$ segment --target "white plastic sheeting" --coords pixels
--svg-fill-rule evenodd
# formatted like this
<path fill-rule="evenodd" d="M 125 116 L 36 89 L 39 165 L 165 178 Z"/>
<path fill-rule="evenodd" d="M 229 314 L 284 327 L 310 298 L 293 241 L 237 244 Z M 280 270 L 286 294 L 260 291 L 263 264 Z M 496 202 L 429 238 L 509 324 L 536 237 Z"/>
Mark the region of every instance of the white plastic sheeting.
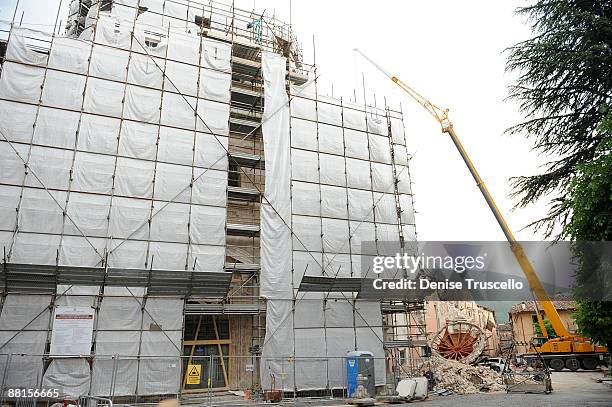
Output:
<path fill-rule="evenodd" d="M 39 387 L 42 379 L 42 373 L 43 361 L 41 356 L 30 356 L 34 355 L 41 355 L 45 352 L 50 313 L 49 308 L 51 297 L 47 295 L 25 295 L 9 294 L 4 301 L 0 318 L 0 364 L 0 373 L 6 374 L 4 385 L 10 387 L 19 388 L 23 386 Z M 11 357 L 9 366 L 8 356 L 12 353 L 17 353 Z M 26 327 L 25 331 L 18 332 Z M 18 354 L 28 354 L 23 356 Z"/>
<path fill-rule="evenodd" d="M 90 367 L 86 359 L 53 359 L 46 370 L 42 382 L 42 387 L 49 388 L 58 389 L 62 395 L 76 398 L 89 392 L 89 388 L 91 377 Z"/>
<path fill-rule="evenodd" d="M 231 72 L 230 45 L 182 31 L 172 20 L 170 30 L 134 24 L 135 9 L 115 2 L 111 16 L 102 16 L 95 22 L 95 9 L 87 21 L 95 24 L 78 39 L 55 37 L 19 28 L 13 30 L 0 77 L 0 130 L 13 145 L 0 138 L 0 222 L 0 245 L 6 248 L 12 262 L 19 263 L 100 267 L 106 251 L 110 267 L 208 271 L 223 271 L 225 256 L 227 153 Z M 119 359 L 97 357 L 91 367 L 84 359 L 53 359 L 43 374 L 42 357 L 16 356 L 8 369 L 6 385 L 14 387 L 57 388 L 65 395 L 111 395 L 109 372 L 117 366 L 114 395 L 178 393 L 180 387 L 183 299 L 145 298 L 146 288 L 105 287 L 96 317 L 95 355 L 119 354 Z M 0 353 L 44 354 L 49 330 L 49 296 L 8 295 L 0 312 Z M 57 299 L 57 304 L 94 306 L 100 287 L 76 287 Z M 34 51 L 30 36 L 50 42 L 49 56 Z M 145 2 L 162 6 L 160 12 L 179 15 L 184 7 L 164 9 L 163 2 Z M 6 358 L 0 358 L 0 376 L 6 368 Z M 24 164 L 14 150 L 28 163 L 30 169 L 26 174 Z"/>
<path fill-rule="evenodd" d="M 285 389 L 307 390 L 343 386 L 343 358 L 347 352 L 355 349 L 371 351 L 377 358 L 375 367 L 378 385 L 385 382 L 382 322 L 379 302 L 356 301 L 351 293 L 333 293 L 325 304 L 321 293 L 304 293 L 297 290 L 303 275 L 358 277 L 362 274 L 361 263 L 368 264 L 369 257 L 385 253 L 387 241 L 399 242 L 401 230 L 408 241 L 414 240 L 414 215 L 410 193 L 405 144 L 396 143 L 398 131 L 403 132 L 400 121 L 394 120 L 394 135 L 389 133 L 387 112 L 371 111 L 355 105 L 346 106 L 335 100 L 310 94 L 310 98 L 296 96 L 291 100 L 290 153 L 291 195 L 292 259 L 293 273 L 290 290 L 285 290 L 285 301 L 268 301 L 267 331 L 263 357 L 279 357 L 263 362 L 262 381 L 266 385 L 270 374 L 282 375 Z M 275 155 L 270 158 L 270 149 L 266 143 L 266 180 L 275 188 L 286 183 L 287 170 L 278 171 L 278 149 L 274 150 Z M 285 130 L 276 123 L 264 129 L 264 140 L 273 140 L 278 144 Z M 268 278 L 277 278 L 281 268 L 262 268 L 262 284 Z M 282 243 L 262 233 L 262 249 L 267 246 L 282 247 Z M 294 369 L 282 369 L 281 357 L 296 356 Z M 295 295 L 296 300 L 293 312 L 289 304 Z M 266 94 L 266 106 L 273 95 Z M 284 83 L 284 78 L 279 76 L 276 80 Z M 271 87 L 267 77 L 265 86 Z"/>
<path fill-rule="evenodd" d="M 141 14 L 134 28 L 135 13 L 115 1 L 111 18 L 103 16 L 78 39 L 54 37 L 46 71 L 46 56 L 32 52 L 23 33 L 13 37 L 0 80 L 1 128 L 46 187 L 54 188 L 59 207 L 31 174 L 26 179 L 23 164 L 8 144 L 0 139 L 0 184 L 1 206 L 0 243 L 11 247 L 11 262 L 99 266 L 103 251 L 109 251 L 109 267 L 142 268 L 153 260 L 153 268 L 209 270 L 222 271 L 225 259 L 225 230 L 227 174 L 227 144 L 231 72 L 231 45 L 189 34 L 190 25 L 179 27 L 176 17 L 193 14 L 191 9 L 162 1 L 140 1 L 140 5 L 167 15 Z M 272 373 L 284 376 L 284 388 L 315 389 L 344 386 L 341 356 L 357 347 L 383 357 L 380 309 L 377 303 L 359 302 L 335 293 L 325 309 L 320 293 L 310 295 L 293 311 L 291 301 L 303 275 L 360 276 L 361 256 L 377 255 L 376 246 L 361 246 L 361 242 L 399 238 L 400 230 L 407 240 L 415 240 L 414 222 L 404 134 L 401 119 L 392 116 L 390 136 L 385 114 L 320 96 L 310 88 L 287 104 L 284 58 L 264 52 L 263 59 L 266 99 L 263 130 L 266 155 L 266 197 L 275 207 L 262 206 L 262 294 L 268 295 L 266 357 L 278 359 L 261 368 L 264 386 Z M 136 299 L 125 289 L 107 287 L 99 309 L 96 354 L 120 353 L 114 395 L 172 393 L 180 389 L 180 351 L 182 302 L 144 301 L 145 290 L 131 289 Z M 71 381 L 66 393 L 78 393 L 91 376 L 91 394 L 110 395 L 107 374 L 115 361 L 96 359 L 91 369 L 79 362 L 54 360 L 43 379 L 52 387 Z M 22 333 L 5 348 L 16 352 L 43 353 L 49 328 L 47 315 L 37 330 Z M 17 385 L 35 387 L 42 379 L 42 360 L 24 360 L 8 375 Z M 3 339 L 22 327 L 7 316 L 10 295 L 0 316 Z M 295 362 L 295 377 L 284 365 L 287 356 L 328 357 L 333 359 Z M 24 312 L 39 300 L 16 304 L 13 312 L 29 320 Z M 380 360 L 376 363 L 378 382 L 385 380 Z M 91 302 L 96 288 L 82 300 Z M 292 225 L 295 236 L 291 237 L 285 222 Z M 64 210 L 74 222 L 61 217 Z M 13 233 L 18 219 L 20 223 L 18 234 Z M 50 298 L 39 301 L 48 308 Z"/>
<path fill-rule="evenodd" d="M 291 169 L 289 135 L 289 114 L 288 99 L 284 86 L 285 67 L 286 59 L 275 54 L 264 52 L 262 56 L 262 68 L 265 84 L 265 98 L 266 102 L 263 121 L 264 148 L 266 152 L 266 173 L 265 200 L 261 208 L 261 258 L 262 278 L 260 291 L 261 295 L 274 298 L 280 295 L 281 298 L 291 290 L 290 272 L 291 268 L 290 253 L 291 232 L 287 226 L 291 223 L 290 194 L 290 173 Z M 267 318 L 269 328 L 275 326 L 278 322 Z"/>
<path fill-rule="evenodd" d="M 7 45 L 6 54 L 6 58 L 12 60 L 26 64 L 43 66 L 47 64 L 48 55 L 43 53 L 37 52 L 32 49 L 38 43 L 50 42 L 51 38 L 50 34 L 19 27 L 15 27 L 12 31 L 12 41 Z"/>
<path fill-rule="evenodd" d="M 292 297 L 291 272 L 291 233 L 288 226 L 291 222 L 290 172 L 291 168 L 290 158 L 289 117 L 288 97 L 285 90 L 286 59 L 276 54 L 262 52 L 262 66 L 266 104 L 264 112 L 262 129 L 266 154 L 265 201 L 261 206 L 261 272 L 260 295 L 268 297 L 266 320 L 266 344 L 261 355 L 265 358 L 277 357 L 281 359 L 268 361 L 268 366 L 260 368 L 262 387 L 268 387 L 271 374 L 280 375 L 283 370 L 282 359 L 293 354 L 293 335 L 291 302 L 286 300 Z"/>
<path fill-rule="evenodd" d="M 34 103 L 38 103 L 41 96 L 41 89 L 44 79 L 44 68 L 15 63 L 7 60 L 3 63 L 2 76 L 0 79 L 0 98 L 16 101 Z"/>
<path fill-rule="evenodd" d="M 0 123 L 0 131 L 11 141 L 16 141 L 28 143 L 32 136 L 36 115 L 37 107 L 32 105 L 6 101 L 0 101 L 0 115 L 3 119 Z M 15 120 L 4 120 L 8 117 L 13 117 Z M 0 139 L 4 139 L 0 135 Z"/>

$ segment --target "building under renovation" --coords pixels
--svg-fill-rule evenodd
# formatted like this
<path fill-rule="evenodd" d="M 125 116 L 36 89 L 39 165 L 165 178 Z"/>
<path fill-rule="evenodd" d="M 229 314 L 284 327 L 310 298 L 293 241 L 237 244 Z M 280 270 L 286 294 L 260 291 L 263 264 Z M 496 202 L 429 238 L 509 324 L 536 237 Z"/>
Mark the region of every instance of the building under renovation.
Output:
<path fill-rule="evenodd" d="M 426 345 L 421 305 L 360 300 L 355 289 L 330 290 L 330 281 L 354 282 L 362 273 L 361 263 L 382 252 L 382 242 L 415 242 L 416 234 L 402 113 L 396 109 L 361 105 L 319 94 L 315 67 L 307 64 L 290 26 L 266 15 L 235 9 L 231 5 L 187 0 L 72 0 L 66 34 L 40 32 L 13 25 L 4 46 L 0 84 L 0 245 L 3 249 L 0 324 L 0 366 L 4 387 L 57 388 L 71 395 L 125 396 L 187 393 L 214 388 L 272 387 L 301 391 L 338 389 L 345 387 L 344 356 L 355 349 L 374 353 L 376 384 L 386 383 L 386 361 L 400 348 Z M 407 327 L 398 339 L 396 321 Z"/>

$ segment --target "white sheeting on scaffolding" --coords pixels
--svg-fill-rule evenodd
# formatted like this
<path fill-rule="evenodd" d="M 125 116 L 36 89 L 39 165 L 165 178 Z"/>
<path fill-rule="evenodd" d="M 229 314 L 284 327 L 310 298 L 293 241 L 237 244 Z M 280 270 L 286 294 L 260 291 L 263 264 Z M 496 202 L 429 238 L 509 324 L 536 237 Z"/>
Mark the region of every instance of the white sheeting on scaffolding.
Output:
<path fill-rule="evenodd" d="M 293 354 L 292 303 L 285 300 L 292 297 L 291 274 L 291 233 L 288 226 L 291 222 L 290 173 L 291 169 L 290 158 L 289 115 L 288 97 L 285 90 L 286 59 L 276 54 L 262 52 L 262 68 L 264 80 L 265 104 L 262 128 L 266 158 L 265 197 L 267 202 L 262 203 L 261 212 L 261 295 L 268 297 L 266 321 L 266 337 L 262 355 L 266 358 L 280 358 L 276 360 L 269 360 L 261 369 L 261 380 L 264 386 L 268 386 L 272 375 L 280 377 L 285 370 L 281 360 Z"/>
<path fill-rule="evenodd" d="M 85 266 L 93 267 L 98 266 L 103 258 L 105 240 L 97 238 L 86 238 L 79 236 L 65 236 L 61 243 L 59 255 L 59 264 L 64 265 L 70 265 L 76 262 Z"/>
<path fill-rule="evenodd" d="M 172 18 L 191 12 L 189 8 L 142 0 L 140 5 L 167 15 L 140 14 L 134 28 L 135 13 L 115 3 L 111 17 L 104 16 L 78 40 L 56 37 L 50 50 L 49 69 L 45 71 L 46 56 L 32 52 L 23 31 L 12 39 L 0 82 L 1 129 L 24 158 L 30 157 L 31 171 L 24 183 L 24 167 L 10 146 L 0 138 L 0 182 L 7 184 L 0 187 L 0 243 L 10 247 L 11 262 L 99 266 L 106 251 L 110 267 L 221 271 L 225 265 L 225 241 L 228 127 L 231 73 L 231 45 L 190 34 Z M 410 185 L 402 120 L 391 117 L 391 136 L 381 112 L 317 95 L 314 85 L 292 100 L 290 110 L 285 89 L 286 59 L 264 51 L 262 59 L 266 99 L 263 130 L 266 159 L 266 197 L 272 204 L 261 208 L 261 294 L 267 296 L 267 331 L 263 355 L 269 359 L 261 366 L 262 384 L 267 387 L 272 373 L 279 388 L 304 390 L 343 386 L 343 355 L 356 348 L 384 357 L 379 303 L 354 301 L 350 293 L 334 293 L 324 308 L 323 294 L 310 294 L 292 310 L 292 299 L 303 275 L 360 276 L 362 256 L 377 255 L 377 245 L 360 246 L 375 239 L 397 241 L 401 229 L 408 241 L 416 239 Z M 92 395 L 160 394 L 177 392 L 180 386 L 181 324 L 183 300 L 144 298 L 147 289 L 131 288 L 135 298 L 124 288 L 106 287 L 97 317 L 96 355 L 119 353 L 119 360 L 97 358 L 91 369 L 80 361 L 55 359 L 45 374 L 45 383 L 75 395 L 92 375 Z M 16 304 L 9 294 L 0 315 L 1 339 L 8 339 L 30 320 L 30 308 L 42 307 L 44 319 L 35 321 L 33 331 L 22 332 L 4 348 L 13 352 L 43 353 L 48 329 L 49 297 Z M 42 379 L 42 360 L 20 360 L 12 367 L 8 383 L 37 385 Z M 383 361 L 376 360 L 377 383 L 384 382 Z M 87 305 L 98 291 L 96 286 L 79 298 Z M 286 360 L 290 356 L 316 358 L 296 361 L 293 369 Z M 107 374 L 118 367 L 113 390 Z M 52 192 L 60 207 L 42 187 L 57 189 Z M 401 211 L 394 196 L 397 181 Z M 13 232 L 18 218 L 20 226 L 15 238 Z M 294 237 L 285 223 L 293 225 Z M 144 26 L 142 21 L 161 25 Z M 64 209 L 72 220 L 62 217 Z M 22 319 L 10 319 L 11 312 Z M 41 99 L 47 107 L 37 107 Z M 32 175 L 39 175 L 42 185 Z"/>
<path fill-rule="evenodd" d="M 33 143 L 48 146 L 66 148 L 73 148 L 79 123 L 79 113 L 75 112 L 68 112 L 57 109 L 41 107 L 39 111 L 34 132 Z"/>
<path fill-rule="evenodd" d="M 87 360 L 78 358 L 80 359 L 56 359 L 52 360 L 44 375 L 42 383 L 42 387 L 47 388 L 58 389 L 61 395 L 75 398 L 88 393 L 90 380 L 90 369 Z"/>
<path fill-rule="evenodd" d="M 117 134 L 119 134 L 120 123 L 119 119 L 110 118 L 94 115 L 86 114 L 82 114 L 79 130 L 79 135 L 77 149 L 85 151 L 106 154 L 115 154 L 117 146 Z M 129 126 L 133 122 L 124 122 L 124 132 Z"/>
<path fill-rule="evenodd" d="M 366 242 L 385 241 L 398 242 L 400 226 L 407 233 L 406 224 L 414 223 L 411 197 L 400 190 L 399 200 L 396 199 L 395 176 L 407 163 L 405 147 L 396 143 L 389 134 L 386 117 L 366 111 L 357 106 L 343 107 L 324 98 L 325 103 L 297 96 L 291 102 L 291 225 L 294 233 L 292 258 L 293 270 L 292 288 L 297 290 L 303 275 L 358 276 L 362 274 L 360 258 L 378 254 L 377 245 L 361 245 Z M 269 376 L 283 377 L 282 388 L 304 390 L 343 386 L 343 358 L 347 352 L 356 349 L 372 351 L 378 359 L 375 363 L 378 385 L 385 380 L 380 307 L 377 302 L 355 301 L 351 293 L 333 294 L 323 313 L 322 294 L 298 293 L 298 300 L 293 313 L 286 302 L 268 301 L 268 333 L 264 348 L 264 357 L 276 356 L 280 359 L 263 361 L 262 380 L 264 387 L 269 381 Z M 287 174 L 269 169 L 269 150 L 266 144 L 266 180 L 277 185 Z M 272 126 L 264 131 L 264 140 L 278 140 L 280 129 Z M 292 352 L 296 358 L 295 367 L 285 366 L 280 358 Z M 262 232 L 262 247 L 270 243 Z M 291 300 L 293 292 L 287 291 L 285 297 Z M 404 130 L 396 122 L 396 132 Z M 273 95 L 266 94 L 267 105 Z M 406 239 L 415 239 L 412 231 Z M 284 78 L 279 76 L 276 80 L 283 83 Z M 263 280 L 266 269 L 262 268 Z"/>
<path fill-rule="evenodd" d="M 89 75 L 103 79 L 121 81 L 125 82 L 129 56 L 129 52 L 124 50 L 103 46 L 94 46 L 91 55 L 91 59 L 89 67 Z"/>
<path fill-rule="evenodd" d="M 11 141 L 29 142 L 32 136 L 32 133 L 36 117 L 36 106 L 6 101 L 0 101 L 0 115 L 3 119 L 0 123 L 0 132 Z M 0 140 L 4 140 L 4 137 L 0 136 Z"/>
<path fill-rule="evenodd" d="M 362 275 L 361 264 L 362 258 L 378 254 L 377 247 L 370 242 L 399 242 L 399 212 L 403 223 L 414 223 L 411 198 L 400 191 L 399 207 L 396 198 L 394 175 L 406 166 L 406 154 L 396 152 L 405 146 L 396 145 L 389 135 L 386 116 L 380 116 L 353 105 L 343 108 L 338 104 L 319 103 L 298 96 L 291 102 L 292 122 L 291 130 L 292 150 L 292 206 L 294 289 L 298 287 L 302 275 L 357 276 Z M 347 351 L 356 349 L 372 351 L 377 358 L 375 365 L 378 383 L 384 383 L 384 352 L 382 346 L 382 318 L 378 302 L 354 301 L 350 293 L 329 295 L 335 302 L 328 302 L 323 317 L 315 311 L 323 306 L 316 293 L 305 296 L 303 305 L 296 305 L 294 320 L 295 356 L 308 356 L 310 360 L 296 360 L 294 377 L 287 375 L 285 388 L 312 389 L 322 388 L 322 382 L 331 387 L 343 386 L 343 358 Z M 339 110 L 343 127 L 335 127 L 321 122 L 334 124 Z M 316 360 L 317 357 L 327 357 L 328 361 Z M 407 239 L 414 239 L 414 233 L 409 233 Z M 353 323 L 353 307 L 357 318 Z M 371 244 L 362 246 L 365 241 Z"/>
<path fill-rule="evenodd" d="M 327 153 L 340 155 L 344 155 L 344 148 L 343 131 L 342 127 L 323 124 L 319 124 L 319 130 L 318 128 L 319 138 L 319 151 Z"/>
<path fill-rule="evenodd" d="M 192 131 L 183 130 L 162 126 L 160 129 L 158 150 L 157 154 L 158 160 L 163 162 L 188 165 L 192 163 L 193 157 L 194 132 Z"/>
<path fill-rule="evenodd" d="M 158 123 L 160 119 L 160 109 L 162 92 L 157 90 L 144 88 L 139 86 L 127 85 L 125 93 L 124 104 L 124 110 L 123 114 L 124 118 L 147 123 Z"/>
<path fill-rule="evenodd" d="M 19 354 L 34 355 L 41 355 L 45 352 L 48 325 L 50 316 L 49 305 L 51 297 L 47 295 L 22 295 L 10 294 L 5 298 L 0 316 L 0 353 L 4 355 L 0 360 L 0 372 L 7 375 L 3 386 L 8 388 L 12 387 L 19 388 L 23 386 L 35 388 L 39 385 L 42 374 L 43 361 L 41 356 L 24 356 Z M 13 353 L 17 355 L 11 355 L 10 366 L 7 355 Z"/>
<path fill-rule="evenodd" d="M 17 187 L 9 186 L 0 186 L 0 229 L 5 230 L 14 230 L 17 218 L 15 208 L 18 206 L 21 189 Z"/>
<path fill-rule="evenodd" d="M 231 72 L 231 45 L 226 43 L 221 42 L 210 39 L 202 39 L 202 53 L 200 61 L 200 66 L 217 70 L 224 72 Z"/>
<path fill-rule="evenodd" d="M 121 355 L 117 358 L 96 358 L 93 363 L 92 368 L 92 393 L 101 396 L 109 396 L 113 394 L 117 396 L 132 395 L 136 393 L 138 363 L 137 359 L 140 340 L 140 332 L 135 330 L 131 331 L 124 330 L 122 331 L 98 331 L 96 341 L 96 353 L 103 355 L 111 355 L 116 353 L 117 349 L 121 349 Z M 111 372 L 116 369 L 116 379 L 109 378 L 108 372 Z"/>
<path fill-rule="evenodd" d="M 317 147 L 317 126 L 316 122 L 294 118 L 291 118 L 291 146 L 295 148 L 316 151 Z"/>
<path fill-rule="evenodd" d="M 359 159 L 368 160 L 369 158 L 368 144 L 367 133 L 346 128 L 344 130 L 346 150 L 346 156 Z"/>
<path fill-rule="evenodd" d="M 15 27 L 12 31 L 12 41 L 7 45 L 6 56 L 7 59 L 32 65 L 38 65 L 43 66 L 47 63 L 48 55 L 43 53 L 37 52 L 32 49 L 37 43 L 41 43 L 50 42 L 51 38 L 51 34 L 20 27 Z"/>
<path fill-rule="evenodd" d="M 20 231 L 31 232 L 60 234 L 63 222 L 62 217 L 62 208 L 53 201 L 53 198 L 59 202 L 65 202 L 66 196 L 65 192 L 54 191 L 50 192 L 40 189 L 24 188 L 22 196 L 22 206 L 19 212 Z"/>
<path fill-rule="evenodd" d="M 199 97 L 225 103 L 230 103 L 230 95 L 228 91 L 231 81 L 231 75 L 227 73 L 201 68 L 200 71 Z"/>
<path fill-rule="evenodd" d="M 0 79 L 0 98 L 16 101 L 34 103 L 38 103 L 41 95 L 41 88 L 43 84 L 45 70 L 41 67 L 26 65 L 5 61 L 2 67 L 2 76 Z"/>
<path fill-rule="evenodd" d="M 92 45 L 91 43 L 83 41 L 76 41 L 70 38 L 56 37 L 53 41 L 53 46 L 50 53 L 49 62 L 49 68 L 57 69 L 82 74 L 86 74 L 88 69 L 88 60 L 90 56 Z"/>
<path fill-rule="evenodd" d="M 372 209 L 373 205 L 373 196 L 371 191 L 354 189 L 348 189 L 347 193 L 348 195 L 348 207 L 349 219 L 359 221 L 373 221 L 373 213 Z"/>
<path fill-rule="evenodd" d="M 109 267 L 207 271 L 223 271 L 225 256 L 227 153 L 231 70 L 230 45 L 188 34 L 172 22 L 169 30 L 136 25 L 133 42 L 130 38 L 136 11 L 115 3 L 111 17 L 101 15 L 95 26 L 95 44 L 91 29 L 84 32 L 81 40 L 49 36 L 14 28 L 0 79 L 0 130 L 13 145 L 0 138 L 0 184 L 0 231 L 0 244 L 7 249 L 11 262 L 18 263 L 100 267 L 107 252 Z M 148 299 L 143 306 L 145 288 L 131 288 L 137 299 L 124 289 L 106 286 L 97 317 L 96 355 L 120 354 L 119 360 L 96 358 L 91 368 L 81 359 L 54 359 L 42 378 L 43 366 L 41 357 L 15 356 L 9 369 L 6 385 L 36 387 L 42 383 L 70 395 L 87 394 L 91 383 L 91 394 L 111 395 L 110 373 L 117 366 L 114 395 L 177 393 L 180 387 L 182 318 L 183 299 Z M 49 296 L 8 296 L 0 312 L 0 346 L 11 353 L 43 354 L 49 329 Z M 58 300 L 58 304 L 91 306 L 100 288 L 90 287 L 84 291 L 72 289 Z M 29 37 L 52 40 L 47 70 L 47 56 L 33 51 Z M 16 152 L 29 162 L 28 176 Z M 26 332 L 18 332 L 41 310 L 41 315 L 28 325 Z M 205 124 L 195 117 L 196 107 Z M 164 69 L 176 88 L 163 76 Z M 187 93 L 187 102 L 176 90 Z M 19 220 L 18 233 L 13 232 Z"/>
<path fill-rule="evenodd" d="M 2 355 L 0 358 L 0 372 L 5 373 L 4 385 L 8 388 L 37 388 L 41 380 L 42 376 L 43 361 L 41 356 L 25 356 L 28 355 L 41 355 L 45 352 L 47 331 L 44 331 L 4 331 L 0 332 L 0 343 Z M 10 361 L 9 365 L 8 354 L 12 354 Z"/>
<path fill-rule="evenodd" d="M 265 201 L 262 205 L 261 212 L 261 266 L 262 270 L 261 295 L 271 298 L 286 295 L 291 289 L 290 269 L 291 271 L 290 250 L 291 234 L 288 226 L 291 221 L 290 196 L 290 173 L 289 114 L 288 99 L 284 86 L 286 59 L 276 54 L 266 52 L 262 54 L 262 68 L 264 79 L 265 99 L 266 101 L 262 125 L 266 155 L 266 170 Z M 271 320 L 269 326 L 274 327 L 279 322 Z"/>
<path fill-rule="evenodd" d="M 292 209 L 293 213 L 300 215 L 320 216 L 320 186 L 317 184 L 294 181 L 292 184 L 292 198 L 293 204 Z"/>

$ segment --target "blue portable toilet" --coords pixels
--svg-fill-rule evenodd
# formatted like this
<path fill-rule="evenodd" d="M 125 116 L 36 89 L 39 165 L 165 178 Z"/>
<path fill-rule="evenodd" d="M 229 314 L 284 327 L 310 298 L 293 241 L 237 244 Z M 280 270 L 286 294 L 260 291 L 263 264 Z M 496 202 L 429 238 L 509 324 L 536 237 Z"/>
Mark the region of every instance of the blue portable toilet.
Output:
<path fill-rule="evenodd" d="M 348 397 L 351 397 L 357 388 L 358 384 L 358 375 L 361 374 L 364 380 L 364 386 L 370 397 L 375 397 L 376 393 L 375 386 L 374 363 L 374 356 L 372 352 L 366 351 L 351 351 L 346 354 L 347 387 Z"/>

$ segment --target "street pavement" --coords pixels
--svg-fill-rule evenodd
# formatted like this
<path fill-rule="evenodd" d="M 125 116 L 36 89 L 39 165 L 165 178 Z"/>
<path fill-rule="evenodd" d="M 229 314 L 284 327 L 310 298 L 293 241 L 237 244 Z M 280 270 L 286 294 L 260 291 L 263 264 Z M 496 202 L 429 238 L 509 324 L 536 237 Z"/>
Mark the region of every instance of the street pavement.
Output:
<path fill-rule="evenodd" d="M 442 397 L 436 396 L 417 404 L 424 406 L 480 407 L 499 406 L 530 407 L 612 407 L 612 386 L 595 382 L 594 378 L 602 377 L 602 373 L 587 372 L 579 371 L 575 372 L 564 371 L 552 373 L 553 390 L 552 394 L 514 394 L 498 393 L 463 395 L 454 395 Z M 409 405 L 416 406 L 416 402 Z"/>

